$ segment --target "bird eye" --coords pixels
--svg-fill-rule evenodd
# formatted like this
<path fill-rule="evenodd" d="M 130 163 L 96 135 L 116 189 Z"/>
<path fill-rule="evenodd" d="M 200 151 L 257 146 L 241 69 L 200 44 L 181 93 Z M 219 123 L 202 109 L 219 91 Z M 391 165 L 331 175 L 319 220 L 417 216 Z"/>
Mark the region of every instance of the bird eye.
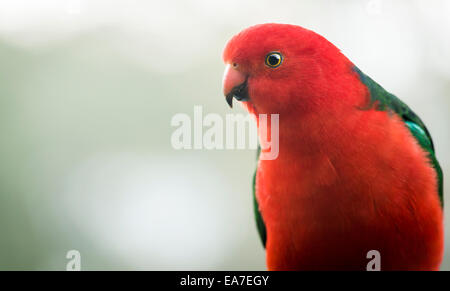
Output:
<path fill-rule="evenodd" d="M 281 54 L 277 52 L 271 52 L 266 56 L 265 63 L 268 66 L 272 68 L 275 68 L 281 65 L 283 58 Z"/>

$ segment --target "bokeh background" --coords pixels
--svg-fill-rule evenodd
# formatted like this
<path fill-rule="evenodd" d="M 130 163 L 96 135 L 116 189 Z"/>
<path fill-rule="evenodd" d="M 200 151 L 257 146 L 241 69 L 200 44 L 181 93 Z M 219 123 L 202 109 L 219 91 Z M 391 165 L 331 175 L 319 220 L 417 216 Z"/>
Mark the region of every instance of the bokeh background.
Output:
<path fill-rule="evenodd" d="M 446 199 L 449 200 L 450 142 L 450 1 L 441 0 L 411 1 L 361 0 L 350 1 L 196 0 L 185 1 L 63 0 L 0 0 L 0 270 L 65 270 L 67 261 L 66 253 L 73 249 L 80 251 L 82 270 L 201 270 L 265 270 L 265 256 L 254 225 L 251 196 L 251 180 L 255 166 L 254 150 L 174 150 L 169 140 L 174 129 L 169 123 L 175 113 L 184 113 L 193 116 L 194 105 L 202 105 L 204 113 L 224 114 L 243 112 L 238 106 L 232 111 L 227 107 L 221 92 L 222 65 L 221 52 L 226 42 L 233 34 L 250 25 L 267 22 L 293 23 L 315 30 L 337 45 L 359 68 L 406 102 L 422 117 L 433 135 L 445 176 Z M 441 269 L 450 270 L 450 256 L 447 252 Z M 446 228 L 450 227 L 448 214 Z"/>

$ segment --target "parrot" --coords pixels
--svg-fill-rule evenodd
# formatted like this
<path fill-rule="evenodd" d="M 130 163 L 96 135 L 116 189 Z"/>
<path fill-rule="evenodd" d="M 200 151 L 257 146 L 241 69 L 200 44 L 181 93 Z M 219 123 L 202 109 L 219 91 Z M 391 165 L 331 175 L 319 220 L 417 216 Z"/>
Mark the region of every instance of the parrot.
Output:
<path fill-rule="evenodd" d="M 253 179 L 253 202 L 256 225 L 265 250 L 267 270 L 368 270 L 368 252 L 375 250 L 379 255 L 379 270 L 439 270 L 443 255 L 444 239 L 443 210 L 443 174 L 436 156 L 431 135 L 421 119 L 403 102 L 361 71 L 334 45 L 321 35 L 303 27 L 291 24 L 265 23 L 248 27 L 232 37 L 226 44 L 223 53 L 225 68 L 222 85 L 226 101 L 231 108 L 235 99 L 255 118 L 259 136 L 261 132 L 260 116 L 279 115 L 278 128 L 272 129 L 269 125 L 265 132 L 278 134 L 279 155 L 274 159 L 262 159 L 260 153 Z M 258 153 L 268 150 L 259 146 Z"/>

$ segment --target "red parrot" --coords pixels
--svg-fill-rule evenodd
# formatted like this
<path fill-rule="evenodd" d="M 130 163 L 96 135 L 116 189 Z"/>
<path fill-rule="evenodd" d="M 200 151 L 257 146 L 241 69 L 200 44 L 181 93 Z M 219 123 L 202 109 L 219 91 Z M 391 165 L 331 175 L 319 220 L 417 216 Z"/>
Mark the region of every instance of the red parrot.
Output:
<path fill-rule="evenodd" d="M 397 97 L 391 94 L 362 72 L 331 43 L 314 32 L 295 25 L 270 23 L 253 26 L 235 35 L 226 45 L 223 56 L 226 67 L 223 83 L 224 94 L 230 106 L 234 97 L 255 117 L 260 131 L 259 114 L 279 114 L 279 156 L 273 160 L 259 159 L 254 181 L 255 215 L 258 229 L 266 251 L 267 266 L 269 270 L 365 270 L 368 262 L 366 255 L 371 249 L 380 253 L 381 270 L 438 270 L 443 256 L 443 177 L 429 132 L 419 117 Z"/>

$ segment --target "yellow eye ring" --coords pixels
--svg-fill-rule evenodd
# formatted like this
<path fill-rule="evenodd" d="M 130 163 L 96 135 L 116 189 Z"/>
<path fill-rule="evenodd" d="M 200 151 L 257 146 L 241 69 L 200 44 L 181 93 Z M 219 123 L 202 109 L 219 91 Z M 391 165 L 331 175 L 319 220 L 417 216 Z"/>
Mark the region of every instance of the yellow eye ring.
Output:
<path fill-rule="evenodd" d="M 278 52 L 272 52 L 268 54 L 267 55 L 265 59 L 265 63 L 268 67 L 272 68 L 276 68 L 280 66 L 283 60 L 283 56 Z"/>

